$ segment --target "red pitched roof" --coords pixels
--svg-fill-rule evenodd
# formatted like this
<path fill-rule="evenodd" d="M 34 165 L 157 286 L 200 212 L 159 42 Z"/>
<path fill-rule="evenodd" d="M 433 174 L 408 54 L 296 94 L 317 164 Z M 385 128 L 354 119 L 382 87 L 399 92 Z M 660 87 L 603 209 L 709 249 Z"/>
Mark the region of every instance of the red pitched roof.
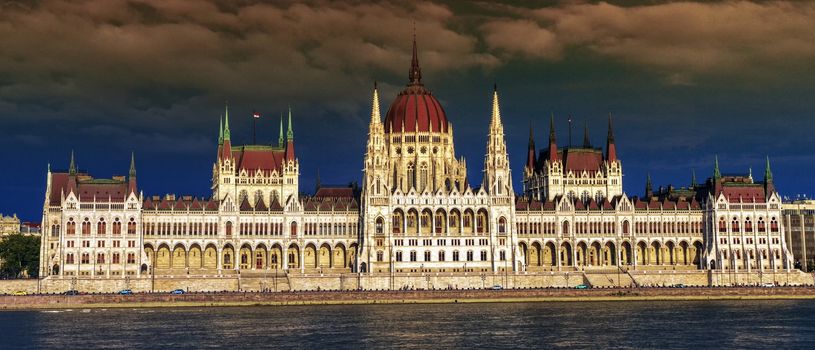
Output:
<path fill-rule="evenodd" d="M 737 203 L 740 201 L 751 203 L 765 203 L 765 195 L 763 186 L 759 185 L 749 186 L 739 185 L 741 186 L 729 186 L 726 184 L 722 187 L 722 192 L 729 202 L 733 203 Z"/>
<path fill-rule="evenodd" d="M 595 172 L 600 170 L 603 162 L 603 155 L 601 150 L 594 149 L 572 148 L 568 148 L 561 151 L 561 159 L 564 159 L 564 166 L 566 171 L 580 172 L 584 171 Z"/>
<path fill-rule="evenodd" d="M 237 170 L 246 169 L 252 175 L 256 170 L 260 170 L 264 172 L 270 172 L 274 170 L 281 171 L 282 164 L 285 154 L 285 150 L 275 148 L 268 146 L 242 146 L 233 149 L 232 154 L 235 160 Z"/>

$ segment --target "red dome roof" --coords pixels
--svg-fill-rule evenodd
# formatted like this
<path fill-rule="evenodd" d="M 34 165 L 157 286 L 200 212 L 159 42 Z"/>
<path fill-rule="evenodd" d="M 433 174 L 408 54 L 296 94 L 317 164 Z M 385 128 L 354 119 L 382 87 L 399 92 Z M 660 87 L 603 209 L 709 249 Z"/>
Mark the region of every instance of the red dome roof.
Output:
<path fill-rule="evenodd" d="M 418 62 L 416 43 L 414 35 L 413 48 L 413 54 L 409 76 L 409 84 L 403 91 L 399 93 L 388 110 L 385 120 L 385 132 L 396 131 L 401 131 L 404 124 L 404 132 L 431 132 L 448 132 L 448 122 L 445 113 L 438 100 L 421 84 L 421 72 Z"/>
<path fill-rule="evenodd" d="M 431 132 L 447 132 L 448 126 L 448 122 L 445 113 L 438 100 L 426 89 L 420 85 L 412 85 L 407 88 L 398 94 L 396 98 L 389 108 L 385 121 L 385 131 L 390 133 L 390 130 L 401 131 L 404 124 L 404 132 Z"/>

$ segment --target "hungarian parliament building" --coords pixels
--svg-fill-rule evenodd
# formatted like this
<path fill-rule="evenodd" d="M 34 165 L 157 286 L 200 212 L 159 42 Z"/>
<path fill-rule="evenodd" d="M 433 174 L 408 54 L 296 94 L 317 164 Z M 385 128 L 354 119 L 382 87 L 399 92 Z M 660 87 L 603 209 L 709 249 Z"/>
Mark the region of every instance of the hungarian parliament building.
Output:
<path fill-rule="evenodd" d="M 219 276 L 246 273 L 344 273 L 383 274 L 425 272 L 519 273 L 600 269 L 778 271 L 792 269 L 792 257 L 784 238 L 780 196 L 775 189 L 768 161 L 760 183 L 751 174 L 731 175 L 720 173 L 717 159 L 712 176 L 697 184 L 695 179 L 686 187 L 660 187 L 654 190 L 649 180 L 644 194 L 631 196 L 623 192 L 623 172 L 609 115 L 606 148 L 593 147 L 587 134 L 581 146 L 560 146 L 551 120 L 546 148 L 537 148 L 531 132 L 523 172 L 523 184 L 513 184 L 497 90 L 493 93 L 481 184 L 470 184 L 465 159 L 455 154 L 453 127 L 439 101 L 423 83 L 414 39 L 408 84 L 393 100 L 382 120 L 378 92 L 374 87 L 361 187 L 319 187 L 313 195 L 303 195 L 290 110 L 285 134 L 282 119 L 278 144 L 232 145 L 228 109 L 222 120 L 212 173 L 211 197 L 145 195 L 138 187 L 135 160 L 131 159 L 129 175 L 100 179 L 76 168 L 72 153 L 68 170 L 48 170 L 43 212 L 40 276 L 141 277 L 149 275 L 184 275 Z"/>

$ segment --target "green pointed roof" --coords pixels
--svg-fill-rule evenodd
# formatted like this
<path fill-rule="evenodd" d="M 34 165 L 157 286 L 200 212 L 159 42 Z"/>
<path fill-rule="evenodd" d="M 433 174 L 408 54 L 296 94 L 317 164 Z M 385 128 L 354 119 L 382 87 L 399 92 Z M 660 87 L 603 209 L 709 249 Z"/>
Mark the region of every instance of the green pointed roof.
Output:
<path fill-rule="evenodd" d="M 288 123 L 287 140 L 293 140 L 293 136 L 292 117 L 291 108 L 289 105 L 288 112 Z"/>
<path fill-rule="evenodd" d="M 231 141 L 229 125 L 228 106 L 228 102 L 225 106 L 225 120 L 223 134 L 223 140 L 226 141 Z"/>
<path fill-rule="evenodd" d="M 717 179 L 721 178 L 721 173 L 719 167 L 718 157 L 716 154 L 715 158 L 714 173 L 714 179 L 719 180 Z"/>
<path fill-rule="evenodd" d="M 131 152 L 131 161 L 130 166 L 129 175 L 131 178 L 136 177 L 135 159 L 134 152 Z"/>
<path fill-rule="evenodd" d="M 280 115 L 280 119 L 279 138 L 279 147 L 283 147 L 284 140 L 283 123 L 283 114 L 281 111 Z"/>
<path fill-rule="evenodd" d="M 767 155 L 766 159 L 765 172 L 765 182 L 772 182 L 773 180 L 772 171 L 771 173 L 769 157 Z"/>

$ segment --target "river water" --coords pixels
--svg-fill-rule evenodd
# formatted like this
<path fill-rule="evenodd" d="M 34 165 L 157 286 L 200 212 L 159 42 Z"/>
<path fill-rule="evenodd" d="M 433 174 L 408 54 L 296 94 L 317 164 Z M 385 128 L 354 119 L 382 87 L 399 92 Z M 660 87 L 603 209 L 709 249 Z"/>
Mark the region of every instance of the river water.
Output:
<path fill-rule="evenodd" d="M 414 305 L 376 305 L 131 309 L 0 312 L 0 349 L 77 349 L 100 348 L 125 349 L 229 348 L 234 349 L 265 348 L 419 348 L 634 348 L 655 349 L 678 348 L 786 348 L 815 349 L 815 301 L 700 301 L 678 302 L 568 302 Z"/>

